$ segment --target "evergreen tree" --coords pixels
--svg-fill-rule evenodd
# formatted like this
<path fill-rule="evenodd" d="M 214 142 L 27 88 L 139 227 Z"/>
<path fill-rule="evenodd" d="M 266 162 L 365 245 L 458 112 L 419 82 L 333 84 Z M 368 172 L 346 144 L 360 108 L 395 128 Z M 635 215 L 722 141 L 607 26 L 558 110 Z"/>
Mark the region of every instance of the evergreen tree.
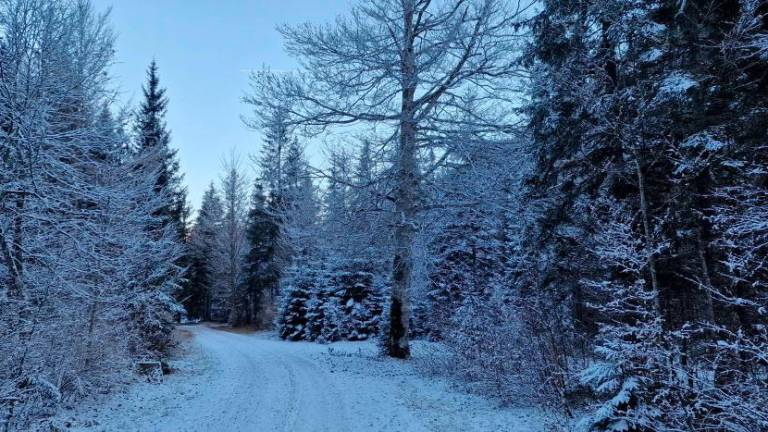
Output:
<path fill-rule="evenodd" d="M 326 286 L 323 284 L 312 293 L 306 304 L 307 327 L 304 335 L 305 339 L 311 341 L 326 342 L 330 340 L 336 340 L 329 333 L 331 322 L 327 319 L 333 316 L 333 310 L 328 318 L 325 311 L 338 304 L 331 306 L 329 300 L 327 293 Z"/>
<path fill-rule="evenodd" d="M 278 331 L 281 338 L 296 341 L 306 339 L 308 332 L 308 305 L 313 293 L 319 289 L 321 282 L 316 271 L 305 267 L 292 267 L 285 286 L 282 291 L 277 319 Z"/>
<path fill-rule="evenodd" d="M 135 120 L 136 150 L 141 156 L 147 165 L 142 167 L 145 171 L 156 173 L 157 177 L 154 191 L 166 201 L 166 205 L 157 210 L 157 215 L 161 219 L 163 228 L 169 225 L 176 229 L 180 240 L 186 240 L 187 220 L 189 213 L 186 197 L 186 190 L 183 184 L 183 178 L 179 171 L 179 164 L 176 151 L 170 147 L 170 133 L 165 122 L 165 116 L 167 112 L 168 100 L 165 94 L 166 90 L 160 86 L 157 63 L 153 60 L 147 71 L 147 81 L 142 90 L 144 98 L 137 111 Z"/>
<path fill-rule="evenodd" d="M 492 215 L 477 208 L 463 208 L 458 210 L 448 212 L 446 220 L 432 243 L 430 253 L 434 258 L 429 278 L 430 288 L 427 295 L 430 301 L 430 321 L 434 336 L 439 336 L 439 330 L 448 328 L 454 313 L 465 301 L 473 297 L 487 297 L 491 294 L 493 277 L 502 271 L 500 260 L 502 251 L 500 243 L 496 237 L 497 222 Z"/>
<path fill-rule="evenodd" d="M 279 257 L 280 228 L 275 210 L 267 200 L 261 185 L 257 184 L 253 191 L 247 223 L 246 234 L 248 249 L 245 259 L 244 289 L 247 293 L 252 314 L 251 321 L 262 327 L 268 326 L 272 322 L 274 301 L 277 296 L 280 278 Z"/>
<path fill-rule="evenodd" d="M 324 212 L 322 220 L 323 235 L 326 240 L 325 247 L 331 249 L 335 254 L 348 255 L 351 244 L 357 234 L 356 232 L 350 232 L 351 217 L 350 213 L 349 186 L 350 182 L 349 173 L 349 157 L 344 151 L 333 151 L 331 155 L 329 176 L 325 190 L 324 203 Z"/>
<path fill-rule="evenodd" d="M 250 323 L 251 312 L 248 300 L 248 294 L 243 285 L 244 277 L 244 259 L 247 252 L 246 227 L 246 221 L 248 213 L 247 192 L 247 183 L 238 158 L 234 155 L 224 163 L 225 173 L 221 180 L 223 211 L 223 222 L 219 237 L 219 244 L 216 250 L 222 271 L 220 278 L 221 285 L 217 295 L 221 302 L 221 313 L 226 308 L 227 320 L 230 325 L 242 325 Z"/>
<path fill-rule="evenodd" d="M 189 316 L 194 319 L 211 319 L 211 297 L 216 281 L 220 274 L 220 270 L 217 266 L 215 253 L 222 224 L 223 214 L 222 204 L 215 187 L 212 183 L 204 194 L 199 212 L 195 223 L 191 231 L 189 244 L 191 263 L 188 275 L 188 282 L 180 296 Z"/>
<path fill-rule="evenodd" d="M 284 109 L 277 109 L 272 114 L 270 118 L 262 126 L 264 130 L 264 140 L 258 162 L 260 170 L 260 179 L 268 188 L 268 190 L 273 197 L 278 197 L 282 194 L 285 184 L 285 166 L 289 144 L 293 141 L 287 124 L 288 120 L 286 110 Z"/>
<path fill-rule="evenodd" d="M 178 241 L 185 245 L 188 240 L 187 228 L 189 211 L 186 199 L 186 189 L 183 185 L 183 178 L 179 171 L 179 164 L 176 151 L 170 147 L 170 135 L 165 122 L 168 101 L 164 89 L 160 86 L 157 63 L 153 60 L 147 71 L 147 83 L 142 87 L 144 98 L 135 115 L 135 143 L 137 158 L 136 170 L 144 175 L 155 179 L 153 190 L 157 200 L 163 204 L 153 209 L 153 216 L 156 221 L 149 229 L 157 236 L 162 236 L 164 232 L 169 230 L 174 233 Z M 183 280 L 173 294 L 178 300 L 185 301 L 185 293 L 191 290 L 188 280 Z M 191 264 L 190 257 L 185 246 L 185 252 L 178 257 L 175 263 L 179 268 L 188 268 Z"/>
<path fill-rule="evenodd" d="M 333 273 L 332 282 L 335 296 L 338 300 L 338 306 L 343 315 L 339 326 L 341 330 L 338 335 L 348 340 L 366 340 L 373 337 L 379 333 L 381 316 L 383 309 L 383 296 L 376 290 L 377 288 L 370 264 L 359 261 L 352 261 L 336 269 Z"/>
<path fill-rule="evenodd" d="M 320 309 L 323 317 L 319 340 L 325 342 L 329 342 L 342 340 L 346 338 L 347 334 L 347 330 L 344 325 L 344 317 L 343 306 L 340 302 L 337 296 L 327 293 Z"/>
<path fill-rule="evenodd" d="M 745 338 L 741 332 L 752 328 L 757 315 L 740 306 L 759 298 L 753 289 L 741 289 L 717 245 L 732 244 L 728 231 L 713 224 L 723 190 L 738 191 L 738 171 L 764 157 L 764 132 L 751 127 L 765 112 L 754 109 L 755 97 L 764 93 L 765 74 L 755 73 L 753 62 L 760 49 L 746 42 L 741 55 L 731 50 L 745 35 L 763 32 L 755 20 L 759 8 L 750 2 L 692 2 L 658 1 L 641 3 L 617 1 L 598 3 L 548 2 L 535 20 L 531 66 L 538 70 L 531 114 L 533 135 L 541 151 L 536 181 L 545 210 L 539 221 L 539 236 L 533 249 L 547 252 L 534 285 L 551 294 L 565 288 L 575 322 L 588 333 L 597 322 L 601 331 L 597 350 L 613 367 L 600 370 L 607 382 L 595 381 L 612 396 L 596 410 L 591 427 L 603 430 L 705 429 L 728 423 L 752 430 L 760 413 L 722 409 L 722 404 L 749 405 L 755 396 L 754 376 L 738 365 L 737 356 L 751 356 L 764 334 L 750 330 Z M 626 258 L 634 265 L 605 269 L 606 257 L 596 253 L 592 240 L 602 235 L 598 209 L 604 201 L 622 209 L 625 225 L 643 259 Z M 588 303 L 599 304 L 607 298 L 614 309 L 583 306 Z M 664 370 L 668 361 L 677 365 L 674 373 Z M 695 400 L 695 409 L 686 410 L 686 400 Z M 726 354 L 722 346 L 740 346 Z M 580 286 L 581 280 L 601 281 Z"/>
<path fill-rule="evenodd" d="M 286 154 L 284 188 L 279 201 L 287 256 L 285 261 L 308 260 L 316 254 L 318 246 L 315 234 L 319 219 L 319 208 L 316 189 L 309 172 L 309 167 L 304 156 L 302 145 L 294 138 L 289 144 Z"/>

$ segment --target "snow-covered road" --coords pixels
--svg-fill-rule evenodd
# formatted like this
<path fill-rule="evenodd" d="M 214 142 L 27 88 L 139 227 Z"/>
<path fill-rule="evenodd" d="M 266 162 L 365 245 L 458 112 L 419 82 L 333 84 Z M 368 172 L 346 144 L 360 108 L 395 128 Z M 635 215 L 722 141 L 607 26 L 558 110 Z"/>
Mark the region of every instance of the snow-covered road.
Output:
<path fill-rule="evenodd" d="M 417 431 L 487 431 L 502 432 L 539 431 L 543 429 L 539 421 L 527 410 L 498 408 L 491 402 L 453 390 L 444 382 L 423 377 L 408 363 L 377 357 L 372 343 L 343 343 L 328 345 L 283 342 L 269 333 L 239 334 L 201 326 L 186 327 L 195 336 L 189 343 L 186 365 L 189 370 L 173 375 L 163 384 L 141 384 L 95 408 L 90 415 L 95 421 L 91 427 L 81 427 L 83 431 L 199 432 L 217 431 L 254 432 L 353 432 L 376 431 L 398 432 Z"/>

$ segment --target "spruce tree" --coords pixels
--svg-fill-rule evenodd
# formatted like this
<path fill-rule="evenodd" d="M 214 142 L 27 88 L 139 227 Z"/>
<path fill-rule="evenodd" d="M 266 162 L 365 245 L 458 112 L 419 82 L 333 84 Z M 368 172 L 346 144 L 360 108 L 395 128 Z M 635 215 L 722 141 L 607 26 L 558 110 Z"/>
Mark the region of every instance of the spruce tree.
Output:
<path fill-rule="evenodd" d="M 320 283 L 319 276 L 313 268 L 307 267 L 294 267 L 289 270 L 290 274 L 286 281 L 286 285 L 281 295 L 281 302 L 277 318 L 278 332 L 281 338 L 293 341 L 307 339 L 308 327 L 308 305 L 314 291 L 318 290 Z"/>
<path fill-rule="evenodd" d="M 540 150 L 534 191 L 544 210 L 539 218 L 534 249 L 545 259 L 535 267 L 532 288 L 550 294 L 548 305 L 565 298 L 573 320 L 587 336 L 599 327 L 596 350 L 606 365 L 586 371 L 587 379 L 605 399 L 587 422 L 594 430 L 666 430 L 671 429 L 704 430 L 728 423 L 750 431 L 760 413 L 723 407 L 746 406 L 764 393 L 743 361 L 765 344 L 764 319 L 750 306 L 760 302 L 753 275 L 741 280 L 728 256 L 739 235 L 725 227 L 723 221 L 739 222 L 733 197 L 741 195 L 744 183 L 764 182 L 764 175 L 748 168 L 765 164 L 765 129 L 752 126 L 765 123 L 765 112 L 755 102 L 765 95 L 765 60 L 760 58 L 755 36 L 766 32 L 755 2 L 614 1 L 596 3 L 569 1 L 547 2 L 533 21 L 534 38 L 529 65 L 537 71 L 530 110 L 532 135 Z M 624 221 L 607 248 L 594 245 L 606 231 L 602 208 L 616 209 L 612 219 Z M 618 254 L 620 236 L 633 240 Z"/>
<path fill-rule="evenodd" d="M 155 215 L 161 219 L 162 223 L 161 229 L 171 224 L 177 231 L 179 239 L 184 240 L 187 236 L 186 228 L 189 211 L 186 199 L 186 190 L 183 184 L 183 178 L 181 174 L 176 150 L 170 147 L 171 136 L 165 121 L 168 103 L 165 89 L 160 86 L 157 63 L 153 59 L 147 71 L 147 81 L 143 88 L 143 100 L 138 109 L 135 120 L 136 150 L 144 162 L 143 169 L 156 173 L 155 191 L 167 204 L 157 210 Z"/>
<path fill-rule="evenodd" d="M 179 268 L 188 268 L 191 264 L 190 258 L 186 245 L 188 238 L 187 228 L 189 213 L 189 209 L 186 199 L 186 193 L 175 149 L 170 148 L 170 135 L 165 120 L 168 102 L 165 89 L 160 86 L 157 63 L 153 60 L 147 71 L 147 82 L 142 88 L 144 98 L 135 115 L 135 149 L 139 162 L 136 169 L 144 175 L 151 176 L 156 179 L 153 188 L 155 197 L 161 205 L 155 207 L 152 214 L 156 221 L 149 229 L 157 236 L 161 236 L 164 231 L 171 230 L 179 242 L 185 245 L 183 253 L 174 261 Z M 183 280 L 174 294 L 176 299 L 183 302 L 189 297 L 191 289 L 189 280 Z"/>
<path fill-rule="evenodd" d="M 266 327 L 271 323 L 273 303 L 278 293 L 279 282 L 280 278 L 279 255 L 280 228 L 275 210 L 267 200 L 261 185 L 257 184 L 254 189 L 247 221 L 246 236 L 248 244 L 245 260 L 244 290 L 247 294 L 251 310 L 254 314 L 251 319 L 260 327 Z"/>
<path fill-rule="evenodd" d="M 335 288 L 334 294 L 338 300 L 338 306 L 343 314 L 341 319 L 339 335 L 348 340 L 366 340 L 378 334 L 383 306 L 383 296 L 377 289 L 371 264 L 363 261 L 350 261 L 334 270 L 332 282 Z"/>
<path fill-rule="evenodd" d="M 309 172 L 309 166 L 304 155 L 302 146 L 295 137 L 288 145 L 284 169 L 284 188 L 279 199 L 281 220 L 283 224 L 283 230 L 285 234 L 286 256 L 287 261 L 306 261 L 316 252 L 318 247 L 314 233 L 319 221 L 319 208 L 316 190 Z"/>
<path fill-rule="evenodd" d="M 190 234 L 189 246 L 190 252 L 190 267 L 188 273 L 188 282 L 180 296 L 190 318 L 210 320 L 212 295 L 216 279 L 220 274 L 216 260 L 215 251 L 218 244 L 223 215 L 222 203 L 215 187 L 212 183 L 204 194 L 198 215 Z"/>
<path fill-rule="evenodd" d="M 280 196 L 283 191 L 285 178 L 284 166 L 288 150 L 289 144 L 292 140 L 287 123 L 288 119 L 285 109 L 279 109 L 273 112 L 269 120 L 263 125 L 264 131 L 264 140 L 258 162 L 260 170 L 260 179 L 268 189 L 272 196 L 276 197 Z"/>
<path fill-rule="evenodd" d="M 458 210 L 448 211 L 448 220 L 440 227 L 439 232 L 432 243 L 430 252 L 434 257 L 429 279 L 430 288 L 427 295 L 430 302 L 430 321 L 434 336 L 439 336 L 440 330 L 451 326 L 450 322 L 457 309 L 467 300 L 473 297 L 487 297 L 491 291 L 491 283 L 495 274 L 501 272 L 500 259 L 502 246 L 495 236 L 497 222 L 488 212 L 481 209 L 463 208 Z"/>

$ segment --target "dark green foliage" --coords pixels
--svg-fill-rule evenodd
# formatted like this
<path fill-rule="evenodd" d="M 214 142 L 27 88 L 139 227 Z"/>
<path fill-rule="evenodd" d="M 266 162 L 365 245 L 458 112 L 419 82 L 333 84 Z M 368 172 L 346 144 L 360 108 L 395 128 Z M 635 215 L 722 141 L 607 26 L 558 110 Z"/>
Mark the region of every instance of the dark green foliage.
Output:
<path fill-rule="evenodd" d="M 248 311 L 248 322 L 264 327 L 271 323 L 273 302 L 278 292 L 280 277 L 279 255 L 280 227 L 274 200 L 268 203 L 260 185 L 256 185 L 252 198 L 251 208 L 248 215 L 246 234 L 248 245 L 248 251 L 245 258 L 244 279 L 242 292 L 246 295 L 245 306 Z"/>
<path fill-rule="evenodd" d="M 211 277 L 207 261 L 204 256 L 191 255 L 191 263 L 188 268 L 187 273 L 187 279 L 181 291 L 177 296 L 185 307 L 188 318 L 195 320 L 201 320 L 208 319 L 208 298 L 209 292 L 208 288 L 211 282 Z"/>
<path fill-rule="evenodd" d="M 383 297 L 374 280 L 374 276 L 370 271 L 370 265 L 360 262 L 352 262 L 337 266 L 327 272 L 318 262 L 311 265 L 312 270 L 294 271 L 298 273 L 290 277 L 283 297 L 278 319 L 278 324 L 281 337 L 292 340 L 317 340 L 327 342 L 342 340 L 367 340 L 379 333 L 381 316 L 383 311 Z"/>
<path fill-rule="evenodd" d="M 431 334 L 439 338 L 441 330 L 449 326 L 454 313 L 467 299 L 475 297 L 486 297 L 492 289 L 491 285 L 494 276 L 501 271 L 500 261 L 501 245 L 494 232 L 496 223 L 492 214 L 476 209 L 462 209 L 450 212 L 450 218 L 440 229 L 431 246 L 431 251 L 434 263 L 429 276 L 430 289 L 427 295 L 429 301 Z"/>
<path fill-rule="evenodd" d="M 303 340 L 307 338 L 308 330 L 307 306 L 312 294 L 320 289 L 320 279 L 317 271 L 303 271 L 293 268 L 282 294 L 280 306 L 277 319 L 278 330 L 281 338 L 293 341 Z"/>
<path fill-rule="evenodd" d="M 593 419 L 594 430 L 612 430 L 620 424 L 626 430 L 707 430 L 723 424 L 736 424 L 751 431 L 759 414 L 722 407 L 745 406 L 763 392 L 753 385 L 756 372 L 739 365 L 738 357 L 752 358 L 766 320 L 752 307 L 764 300 L 764 265 L 753 265 L 749 277 L 739 273 L 731 258 L 750 255 L 760 249 L 738 233 L 758 233 L 760 228 L 735 214 L 759 214 L 760 200 L 745 204 L 765 189 L 766 133 L 767 114 L 764 103 L 768 93 L 764 39 L 766 2 L 721 0 L 702 2 L 665 0 L 644 2 L 546 1 L 532 22 L 533 38 L 526 56 L 526 64 L 535 72 L 529 115 L 532 134 L 539 151 L 535 177 L 531 181 L 534 202 L 542 208 L 529 248 L 540 257 L 520 288 L 552 308 L 567 307 L 571 312 L 565 317 L 582 336 L 591 337 L 600 326 L 597 348 L 612 381 L 597 383 L 611 386 L 612 394 Z M 606 232 L 601 208 L 612 208 L 622 227 L 604 244 L 617 247 L 619 232 L 630 246 L 620 252 L 595 252 L 594 241 Z M 741 208 L 728 198 L 728 194 L 744 194 Z M 742 223 L 737 233 L 718 222 Z M 679 365 L 674 373 L 664 370 L 667 361 Z M 723 346 L 739 346 L 724 354 Z"/>
<path fill-rule="evenodd" d="M 143 100 L 136 114 L 135 123 L 135 135 L 137 156 L 141 162 L 136 167 L 147 175 L 156 176 L 154 191 L 161 205 L 156 207 L 152 215 L 158 221 L 151 229 L 159 236 L 161 231 L 172 228 L 180 242 L 187 243 L 188 235 L 187 229 L 189 210 L 186 199 L 186 190 L 184 186 L 176 151 L 170 147 L 170 134 L 166 127 L 165 118 L 168 102 L 164 89 L 160 87 L 157 64 L 153 60 L 147 72 L 147 82 L 143 88 Z M 201 306 L 204 302 L 200 288 L 189 280 L 185 280 L 178 291 L 174 294 L 179 301 L 189 304 L 195 315 L 199 315 Z M 185 251 L 176 261 L 176 265 L 183 269 L 193 265 L 192 257 Z"/>
<path fill-rule="evenodd" d="M 186 200 L 186 189 L 183 184 L 183 177 L 180 173 L 180 169 L 176 150 L 170 147 L 171 138 L 165 121 L 165 117 L 167 112 L 168 100 L 165 94 L 166 90 L 160 86 L 157 63 L 153 60 L 147 71 L 147 82 L 143 88 L 143 94 L 144 98 L 136 114 L 135 127 L 136 150 L 145 161 L 142 168 L 157 176 L 155 187 L 155 192 L 164 198 L 166 204 L 156 210 L 156 216 L 163 222 L 159 229 L 171 224 L 177 231 L 180 239 L 185 240 L 187 236 L 187 219 L 189 215 L 189 210 Z"/>
<path fill-rule="evenodd" d="M 222 203 L 215 188 L 212 183 L 204 194 L 195 224 L 190 234 L 188 244 L 191 263 L 188 273 L 188 280 L 179 296 L 186 309 L 189 317 L 195 319 L 211 320 L 212 297 L 216 281 L 219 276 L 217 272 L 216 255 L 223 215 Z"/>

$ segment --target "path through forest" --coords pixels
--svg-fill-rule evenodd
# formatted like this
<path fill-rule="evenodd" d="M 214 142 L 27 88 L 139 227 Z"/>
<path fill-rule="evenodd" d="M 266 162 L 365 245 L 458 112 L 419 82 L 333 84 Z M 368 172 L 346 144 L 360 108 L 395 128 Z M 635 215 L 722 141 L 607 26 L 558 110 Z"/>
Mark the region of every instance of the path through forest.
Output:
<path fill-rule="evenodd" d="M 142 384 L 135 386 L 127 393 L 113 398 L 91 412 L 92 426 L 80 428 L 84 431 L 200 432 L 217 431 L 291 432 L 436 431 L 475 431 L 514 432 L 542 430 L 541 422 L 527 410 L 499 408 L 489 401 L 454 390 L 444 382 L 423 377 L 408 363 L 378 357 L 373 343 L 341 343 L 326 345 L 300 342 L 294 343 L 281 341 L 271 333 L 240 334 L 199 325 L 184 328 L 193 335 L 179 373 L 171 375 L 164 384 Z"/>

